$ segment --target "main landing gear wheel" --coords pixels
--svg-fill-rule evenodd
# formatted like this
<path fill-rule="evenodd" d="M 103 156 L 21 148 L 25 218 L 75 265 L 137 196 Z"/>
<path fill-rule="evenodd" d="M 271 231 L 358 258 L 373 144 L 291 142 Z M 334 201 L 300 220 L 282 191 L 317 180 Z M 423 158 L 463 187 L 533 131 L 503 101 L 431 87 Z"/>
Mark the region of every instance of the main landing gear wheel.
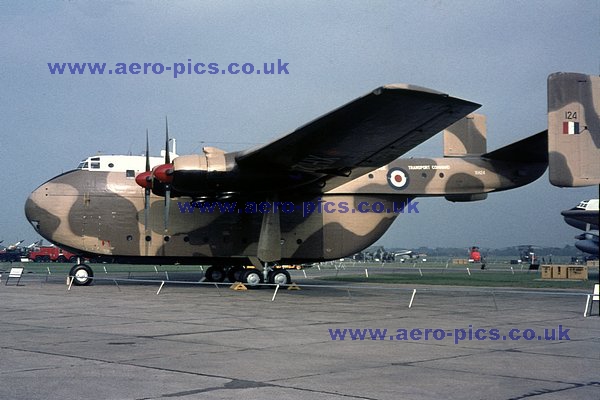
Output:
<path fill-rule="evenodd" d="M 268 273 L 268 280 L 270 284 L 286 285 L 291 283 L 291 279 L 290 275 L 288 271 L 284 269 L 276 269 Z"/>
<path fill-rule="evenodd" d="M 263 284 L 263 279 L 262 272 L 256 269 L 247 269 L 249 270 L 245 270 L 243 275 L 242 282 L 248 286 L 254 288 L 258 287 L 262 282 Z"/>
<path fill-rule="evenodd" d="M 223 282 L 225 278 L 225 273 L 223 268 L 212 266 L 214 267 L 210 267 L 206 270 L 205 275 L 206 281 L 211 282 Z"/>
<path fill-rule="evenodd" d="M 69 273 L 73 280 L 73 284 L 77 286 L 87 286 L 91 284 L 93 280 L 94 275 L 92 269 L 88 265 L 84 264 L 79 264 L 72 267 Z"/>
<path fill-rule="evenodd" d="M 234 266 L 229 269 L 227 273 L 227 277 L 228 279 L 231 283 L 240 282 L 242 281 L 243 275 L 245 271 L 243 267 L 239 266 Z"/>

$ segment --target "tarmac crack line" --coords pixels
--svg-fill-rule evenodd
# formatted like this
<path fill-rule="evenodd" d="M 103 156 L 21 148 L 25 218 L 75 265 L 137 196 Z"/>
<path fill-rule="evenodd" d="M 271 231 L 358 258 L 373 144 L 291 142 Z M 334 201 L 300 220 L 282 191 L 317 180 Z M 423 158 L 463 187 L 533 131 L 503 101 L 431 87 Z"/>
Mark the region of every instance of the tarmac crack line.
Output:
<path fill-rule="evenodd" d="M 515 352 L 519 352 L 517 353 L 536 355 L 543 356 L 562 357 L 566 358 L 583 359 L 597 360 L 598 358 L 597 356 L 593 356 L 593 355 L 588 357 L 584 355 L 574 355 L 564 354 L 558 355 L 554 354 L 550 354 L 534 351 L 527 351 L 516 349 L 511 351 Z M 559 342 L 562 343 L 567 343 L 565 342 Z"/>
<path fill-rule="evenodd" d="M 537 390 L 533 392 L 527 393 L 521 396 L 516 397 L 512 397 L 506 400 L 519 400 L 538 396 L 547 394 L 551 394 L 579 388 L 592 386 L 596 386 L 600 387 L 600 382 L 596 381 L 590 381 L 592 382 L 578 383 L 570 383 L 573 386 L 559 389 L 543 389 Z"/>
<path fill-rule="evenodd" d="M 192 332 L 174 333 L 169 334 L 151 335 L 135 335 L 132 337 L 147 339 L 160 339 L 172 337 L 181 336 L 200 334 L 208 334 L 228 332 L 234 332 L 241 331 L 252 328 L 231 328 L 229 329 L 225 329 L 209 331 L 196 331 Z"/>
<path fill-rule="evenodd" d="M 499 374 L 493 373 L 483 373 L 479 371 L 475 371 L 458 369 L 437 367 L 434 366 L 430 367 L 415 365 L 416 364 L 424 362 L 437 361 L 435 360 L 426 360 L 424 361 L 419 361 L 410 363 L 402 364 L 396 364 L 398 365 L 435 370 L 451 372 L 457 372 L 471 374 L 475 374 L 481 376 L 488 376 L 506 378 L 511 379 L 515 379 L 535 381 L 549 383 L 556 383 L 568 385 L 576 385 L 580 383 L 574 382 L 568 382 L 556 380 L 544 379 L 537 378 L 533 377 L 529 377 L 510 375 Z M 449 359 L 463 357 L 468 357 L 472 355 L 463 355 L 461 356 L 451 357 L 445 359 Z"/>
<path fill-rule="evenodd" d="M 250 388 L 269 387 L 274 386 L 269 384 L 259 382 L 243 380 L 236 379 L 232 379 L 230 382 L 226 383 L 222 386 L 215 386 L 207 388 L 202 389 L 190 390 L 161 395 L 159 398 L 164 398 L 179 397 L 203 393 L 221 390 L 226 389 L 243 389 Z M 149 400 L 153 398 L 146 398 L 144 399 L 138 399 L 141 400 Z"/>
<path fill-rule="evenodd" d="M 409 366 L 422 367 L 416 364 L 430 362 L 435 362 L 445 360 L 450 360 L 473 356 L 472 355 L 474 354 L 461 354 L 463 355 L 459 355 L 444 357 L 439 357 L 431 359 L 414 361 L 409 361 L 401 363 L 394 362 L 390 363 L 390 365 L 395 366 Z"/>
<path fill-rule="evenodd" d="M 273 387 L 296 390 L 314 393 L 334 395 L 351 399 L 368 400 L 379 400 L 375 398 L 351 395 L 342 393 L 287 386 L 283 385 L 265 382 L 240 380 L 240 379 L 224 376 L 186 371 L 168 368 L 155 367 L 120 361 L 113 361 L 81 356 L 41 351 L 30 350 L 4 346 L 0 346 L 0 349 L 4 349 L 23 352 L 69 358 L 86 361 L 90 361 L 108 364 L 126 366 L 158 371 L 184 374 L 203 377 L 229 380 L 230 382 L 247 382 L 248 385 L 253 384 L 258 385 L 253 387 Z M 163 395 L 159 398 L 182 396 L 194 393 L 179 392 L 179 394 Z M 227 387 L 227 383 L 222 387 L 214 387 L 214 390 L 231 389 L 240 389 L 240 387 Z M 200 388 L 200 392 L 205 391 L 212 388 L 208 388 L 205 390 Z"/>

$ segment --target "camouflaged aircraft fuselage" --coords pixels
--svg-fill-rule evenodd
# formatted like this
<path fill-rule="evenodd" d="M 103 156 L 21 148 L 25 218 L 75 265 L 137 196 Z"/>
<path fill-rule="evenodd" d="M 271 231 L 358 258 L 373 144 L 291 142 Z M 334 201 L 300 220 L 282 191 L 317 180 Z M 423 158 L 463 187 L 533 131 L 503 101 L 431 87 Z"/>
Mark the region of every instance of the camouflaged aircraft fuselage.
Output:
<path fill-rule="evenodd" d="M 416 226 L 416 212 L 427 213 L 426 209 L 418 209 L 415 199 L 425 196 L 443 196 L 452 201 L 473 201 L 485 198 L 488 193 L 520 187 L 539 178 L 547 167 L 547 136 L 545 131 L 495 151 L 485 153 L 485 133 L 476 122 L 459 125 L 478 105 L 426 89 L 404 85 L 388 85 L 350 103 L 263 147 L 242 152 L 228 153 L 207 147 L 203 154 L 177 157 L 165 164 L 169 180 L 160 181 L 161 174 L 154 172 L 148 180 L 152 193 L 137 183 L 135 177 L 144 172 L 144 157 L 124 156 L 90 156 L 87 164 L 49 180 L 31 194 L 25 205 L 26 216 L 41 236 L 58 245 L 80 254 L 125 262 L 246 265 L 254 258 L 286 264 L 331 260 L 351 255 L 369 246 L 381 237 L 397 217 L 410 217 Z M 458 121 L 458 133 L 447 141 L 444 158 L 396 158 Z M 250 204 L 284 205 L 286 210 L 252 210 Z M 230 209 L 207 211 L 204 206 L 216 202 L 229 205 Z M 153 171 L 160 161 L 152 158 Z"/>

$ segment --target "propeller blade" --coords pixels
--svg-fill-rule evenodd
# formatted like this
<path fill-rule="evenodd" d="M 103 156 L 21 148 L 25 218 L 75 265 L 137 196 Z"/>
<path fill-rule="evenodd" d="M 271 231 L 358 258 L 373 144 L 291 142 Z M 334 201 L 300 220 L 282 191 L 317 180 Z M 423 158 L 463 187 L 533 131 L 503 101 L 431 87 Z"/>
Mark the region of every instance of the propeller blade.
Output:
<path fill-rule="evenodd" d="M 150 170 L 150 165 L 149 150 L 149 146 L 148 129 L 146 129 L 146 159 L 145 172 L 149 172 Z"/>
<path fill-rule="evenodd" d="M 144 221 L 144 225 L 145 231 L 147 234 L 148 230 L 148 221 L 149 213 L 150 193 L 150 189 L 145 189 L 145 196 Z"/>
<path fill-rule="evenodd" d="M 165 233 L 168 229 L 169 223 L 170 199 L 171 192 L 169 183 L 165 183 L 165 196 L 164 219 L 164 227 Z M 166 128 L 165 141 L 165 164 L 170 164 L 169 145 L 168 121 L 167 116 L 165 117 Z"/>
<path fill-rule="evenodd" d="M 167 117 L 165 117 L 166 125 L 166 130 L 165 153 L 165 164 L 169 164 L 170 163 L 169 144 L 168 122 L 168 121 Z"/>
<path fill-rule="evenodd" d="M 170 193 L 171 195 L 170 185 L 166 184 L 168 185 L 165 185 L 165 205 L 164 224 L 164 228 L 166 232 L 168 230 L 169 222 L 170 201 Z"/>
<path fill-rule="evenodd" d="M 147 185 L 144 190 L 145 190 L 144 205 L 144 225 L 146 236 L 148 231 L 148 224 L 150 196 L 151 189 Z M 146 162 L 145 171 L 150 172 L 149 146 L 148 131 L 146 129 Z"/>

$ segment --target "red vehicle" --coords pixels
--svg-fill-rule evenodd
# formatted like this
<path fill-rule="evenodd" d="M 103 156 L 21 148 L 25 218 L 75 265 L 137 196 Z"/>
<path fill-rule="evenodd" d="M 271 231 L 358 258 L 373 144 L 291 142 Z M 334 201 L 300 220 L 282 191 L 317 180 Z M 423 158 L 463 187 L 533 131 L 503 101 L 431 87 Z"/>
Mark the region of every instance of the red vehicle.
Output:
<path fill-rule="evenodd" d="M 481 256 L 481 254 L 478 247 L 472 247 L 470 251 L 469 259 L 473 261 L 472 262 L 478 263 L 482 261 Z"/>
<path fill-rule="evenodd" d="M 63 263 L 70 262 L 74 263 L 77 262 L 77 255 L 74 254 L 55 246 L 39 246 L 31 249 L 28 255 L 29 259 L 35 262 L 58 262 Z"/>

